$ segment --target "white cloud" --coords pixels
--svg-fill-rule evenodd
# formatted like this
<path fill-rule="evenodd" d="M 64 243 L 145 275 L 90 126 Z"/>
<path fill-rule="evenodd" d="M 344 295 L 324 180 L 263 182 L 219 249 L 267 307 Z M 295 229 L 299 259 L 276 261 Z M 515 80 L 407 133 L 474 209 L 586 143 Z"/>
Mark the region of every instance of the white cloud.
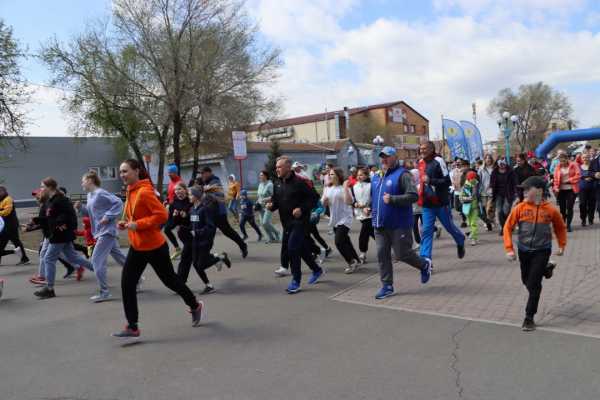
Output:
<path fill-rule="evenodd" d="M 275 88 L 286 97 L 286 110 L 288 115 L 323 111 L 324 106 L 333 107 L 364 105 L 374 102 L 404 99 L 428 117 L 434 134 L 440 131 L 439 114 L 458 119 L 470 119 L 473 100 L 478 104 L 480 124 L 487 138 L 496 138 L 497 128 L 493 118 L 488 117 L 485 111 L 490 100 L 501 88 L 542 81 L 559 88 L 566 88 L 574 84 L 600 85 L 600 69 L 593 67 L 600 64 L 600 35 L 585 31 L 569 32 L 556 24 L 552 26 L 525 24 L 516 19 L 509 20 L 490 14 L 489 16 L 437 17 L 427 22 L 409 23 L 388 18 L 381 18 L 368 25 L 349 30 L 340 30 L 333 36 L 326 35 L 320 40 L 318 50 L 314 50 L 314 38 L 300 39 L 284 49 L 285 65 L 282 79 Z M 596 95 L 582 103 L 579 92 L 571 96 L 574 106 L 587 105 L 575 110 L 575 117 L 584 124 L 594 118 L 588 114 L 600 108 L 600 99 Z M 445 3 L 450 6 L 475 7 L 488 4 L 492 1 L 458 0 L 454 1 L 438 1 L 440 7 Z M 533 11 L 548 2 L 505 0 L 497 3 L 508 5 L 526 5 Z M 357 76 L 348 77 L 337 72 L 340 66 L 357 70 Z M 561 0 L 548 0 L 559 9 L 573 3 Z M 271 38 L 268 31 L 262 31 Z"/>
<path fill-rule="evenodd" d="M 67 136 L 69 133 L 69 127 L 68 116 L 63 112 L 62 108 L 64 93 L 62 90 L 38 85 L 30 85 L 29 89 L 33 92 L 31 100 L 31 103 L 25 106 L 28 121 L 27 132 L 30 136 Z"/>

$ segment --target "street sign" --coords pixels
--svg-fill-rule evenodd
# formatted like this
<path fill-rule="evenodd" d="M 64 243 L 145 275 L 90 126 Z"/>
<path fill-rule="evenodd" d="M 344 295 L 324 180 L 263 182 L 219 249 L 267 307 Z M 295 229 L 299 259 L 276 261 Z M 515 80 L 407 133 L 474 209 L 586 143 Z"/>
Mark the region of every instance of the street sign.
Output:
<path fill-rule="evenodd" d="M 242 131 L 233 131 L 232 136 L 234 155 L 234 159 L 239 160 L 243 160 L 247 158 L 247 151 L 246 140 L 247 136 L 246 132 Z"/>

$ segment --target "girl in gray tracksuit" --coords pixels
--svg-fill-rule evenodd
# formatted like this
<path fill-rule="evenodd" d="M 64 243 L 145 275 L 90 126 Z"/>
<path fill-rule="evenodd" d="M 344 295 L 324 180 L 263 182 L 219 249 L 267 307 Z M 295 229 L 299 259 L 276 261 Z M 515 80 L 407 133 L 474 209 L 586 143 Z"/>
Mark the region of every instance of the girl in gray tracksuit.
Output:
<path fill-rule="evenodd" d="M 123 210 L 123 203 L 118 197 L 101 188 L 101 181 L 95 172 L 92 171 L 85 174 L 82 179 L 82 187 L 87 193 L 87 201 L 86 205 L 76 204 L 81 214 L 90 218 L 92 233 L 96 243 L 91 259 L 94 269 L 100 290 L 99 294 L 93 296 L 89 299 L 94 302 L 100 302 L 108 300 L 112 297 L 109 291 L 107 280 L 107 260 L 109 253 L 119 265 L 124 266 L 126 257 L 121 251 L 119 247 L 117 229 L 117 222 Z"/>

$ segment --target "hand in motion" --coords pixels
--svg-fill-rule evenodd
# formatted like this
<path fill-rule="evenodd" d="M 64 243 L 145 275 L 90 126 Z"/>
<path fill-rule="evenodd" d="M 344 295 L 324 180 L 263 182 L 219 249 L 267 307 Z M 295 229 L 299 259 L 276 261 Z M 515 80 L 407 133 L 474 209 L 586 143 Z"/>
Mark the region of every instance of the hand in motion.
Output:
<path fill-rule="evenodd" d="M 516 256 L 514 252 L 508 252 L 506 255 L 506 259 L 507 257 L 508 261 L 512 262 L 516 260 Z"/>
<path fill-rule="evenodd" d="M 383 200 L 385 204 L 389 204 L 391 200 L 391 195 L 388 193 L 384 193 Z"/>
<path fill-rule="evenodd" d="M 302 216 L 302 212 L 300 208 L 295 208 L 292 213 L 292 215 L 296 218 L 300 218 Z"/>

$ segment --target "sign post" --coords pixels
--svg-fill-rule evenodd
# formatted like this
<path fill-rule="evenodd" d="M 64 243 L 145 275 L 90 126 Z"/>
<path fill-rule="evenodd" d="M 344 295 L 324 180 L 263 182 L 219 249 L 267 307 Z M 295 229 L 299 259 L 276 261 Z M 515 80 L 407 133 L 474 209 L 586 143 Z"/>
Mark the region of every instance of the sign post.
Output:
<path fill-rule="evenodd" d="M 242 165 L 242 160 L 247 159 L 247 146 L 246 139 L 247 141 L 247 136 L 246 132 L 242 131 L 232 131 L 232 136 L 234 155 L 234 159 L 238 160 L 239 164 L 240 184 L 242 189 L 244 186 L 243 174 Z"/>

